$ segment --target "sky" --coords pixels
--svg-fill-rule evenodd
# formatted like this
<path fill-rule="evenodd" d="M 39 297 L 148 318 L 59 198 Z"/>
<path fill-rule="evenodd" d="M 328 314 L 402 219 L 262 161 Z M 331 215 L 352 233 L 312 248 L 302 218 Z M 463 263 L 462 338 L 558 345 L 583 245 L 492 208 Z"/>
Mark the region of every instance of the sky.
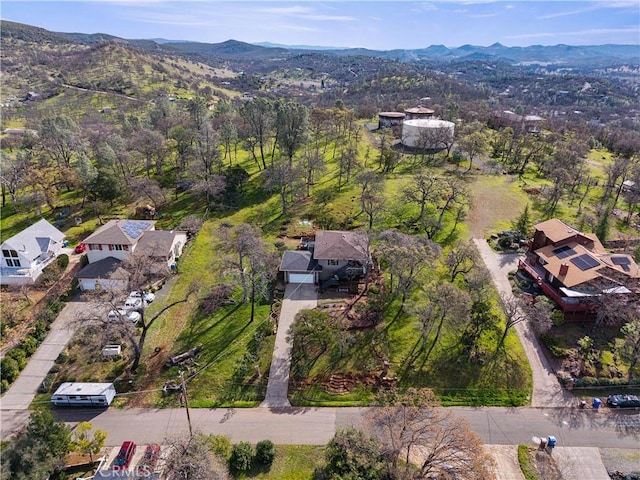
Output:
<path fill-rule="evenodd" d="M 507 46 L 554 45 L 640 44 L 640 0 L 560 1 L 517 0 L 375 1 L 268 1 L 229 0 L 225 1 L 133 0 L 54 1 L 0 0 L 0 18 L 60 32 L 105 33 L 128 39 L 157 38 L 217 43 L 232 39 L 251 43 L 266 42 L 288 45 L 303 45 L 343 47 L 361 47 L 378 50 L 413 49 L 442 44 L 450 48 L 467 44 L 486 46 L 499 42 Z"/>

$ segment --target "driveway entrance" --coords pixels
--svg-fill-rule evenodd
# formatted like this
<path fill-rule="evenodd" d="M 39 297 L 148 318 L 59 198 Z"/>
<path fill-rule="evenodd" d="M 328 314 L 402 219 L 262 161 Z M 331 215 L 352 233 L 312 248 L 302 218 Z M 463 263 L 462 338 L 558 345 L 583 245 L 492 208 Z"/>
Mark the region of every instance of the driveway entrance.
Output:
<path fill-rule="evenodd" d="M 317 287 L 312 284 L 290 284 L 286 285 L 284 298 L 282 303 L 273 355 L 270 370 L 265 399 L 260 406 L 267 407 L 287 407 L 291 405 L 288 399 L 288 386 L 291 357 L 291 346 L 286 339 L 290 327 L 293 322 L 298 311 L 305 309 L 311 309 L 317 307 Z"/>

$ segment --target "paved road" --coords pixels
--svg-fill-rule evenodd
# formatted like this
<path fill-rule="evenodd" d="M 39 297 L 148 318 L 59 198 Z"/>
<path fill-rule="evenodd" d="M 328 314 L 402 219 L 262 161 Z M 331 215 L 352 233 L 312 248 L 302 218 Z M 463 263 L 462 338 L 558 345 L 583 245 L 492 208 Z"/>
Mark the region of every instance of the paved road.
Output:
<path fill-rule="evenodd" d="M 530 406 L 537 407 L 565 407 L 575 405 L 576 399 L 571 393 L 562 388 L 537 339 L 526 322 L 514 326 L 523 346 L 532 369 L 533 379 L 533 392 Z M 518 260 L 522 255 L 518 254 L 504 254 L 498 253 L 491 249 L 486 240 L 477 238 L 473 240 L 484 262 L 488 269 L 499 292 L 502 296 L 512 296 L 512 291 L 508 276 L 509 272 L 517 270 Z"/>
<path fill-rule="evenodd" d="M 261 407 L 291 407 L 288 397 L 288 387 L 291 358 L 291 346 L 287 340 L 288 331 L 295 318 L 296 314 L 301 310 L 314 308 L 317 304 L 317 287 L 312 284 L 286 284 L 284 297 L 281 308 L 273 355 L 270 370 L 265 399 L 262 403 Z"/>
<path fill-rule="evenodd" d="M 451 407 L 454 413 L 468 420 L 472 429 L 486 444 L 503 445 L 532 444 L 532 437 L 556 436 L 560 447 L 596 447 L 637 448 L 640 443 L 640 411 L 625 412 L 602 410 L 598 411 L 568 408 L 494 407 L 477 408 L 467 407 Z M 229 435 L 233 443 L 242 440 L 254 442 L 269 438 L 277 444 L 295 444 L 324 445 L 331 439 L 337 427 L 350 424 L 358 425 L 367 408 L 318 408 L 288 407 L 284 408 L 230 409 L 190 409 L 192 427 L 199 432 Z M 61 420 L 72 423 L 85 420 L 92 422 L 94 427 L 108 431 L 107 445 L 118 445 L 127 438 L 142 444 L 188 432 L 186 409 L 67 410 L 59 409 L 55 412 Z"/>

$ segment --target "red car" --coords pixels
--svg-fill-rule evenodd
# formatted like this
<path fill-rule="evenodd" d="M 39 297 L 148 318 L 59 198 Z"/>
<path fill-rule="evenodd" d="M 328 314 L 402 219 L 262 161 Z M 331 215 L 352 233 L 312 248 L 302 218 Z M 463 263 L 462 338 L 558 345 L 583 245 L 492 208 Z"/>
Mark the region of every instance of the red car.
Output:
<path fill-rule="evenodd" d="M 136 444 L 132 441 L 125 441 L 122 445 L 120 450 L 117 456 L 114 461 L 113 470 L 127 470 L 134 455 L 136 450 Z"/>
<path fill-rule="evenodd" d="M 149 444 L 146 448 L 144 454 L 137 467 L 138 471 L 143 472 L 149 474 L 155 472 L 159 456 L 160 456 L 161 449 L 160 445 L 156 444 Z"/>
<path fill-rule="evenodd" d="M 79 243 L 75 248 L 73 252 L 77 254 L 84 253 L 86 249 L 86 247 L 83 243 Z"/>

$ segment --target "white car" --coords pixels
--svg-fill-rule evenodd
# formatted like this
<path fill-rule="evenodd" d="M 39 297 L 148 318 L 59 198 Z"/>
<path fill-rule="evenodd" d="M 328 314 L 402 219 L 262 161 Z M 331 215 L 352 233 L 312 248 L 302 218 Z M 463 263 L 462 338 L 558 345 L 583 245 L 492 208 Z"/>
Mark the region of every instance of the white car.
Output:
<path fill-rule="evenodd" d="M 129 298 L 143 298 L 145 302 L 150 303 L 154 301 L 156 297 L 154 293 L 145 291 L 133 291 L 129 294 Z"/>
<path fill-rule="evenodd" d="M 142 298 L 128 297 L 125 302 L 122 308 L 128 311 L 131 310 L 137 310 L 142 309 L 145 305 L 145 303 Z"/>
<path fill-rule="evenodd" d="M 116 321 L 121 318 L 129 320 L 133 323 L 137 323 L 141 318 L 141 314 L 138 312 L 132 310 L 130 311 L 120 308 L 116 310 L 112 310 L 108 313 L 107 317 L 109 321 Z"/>

